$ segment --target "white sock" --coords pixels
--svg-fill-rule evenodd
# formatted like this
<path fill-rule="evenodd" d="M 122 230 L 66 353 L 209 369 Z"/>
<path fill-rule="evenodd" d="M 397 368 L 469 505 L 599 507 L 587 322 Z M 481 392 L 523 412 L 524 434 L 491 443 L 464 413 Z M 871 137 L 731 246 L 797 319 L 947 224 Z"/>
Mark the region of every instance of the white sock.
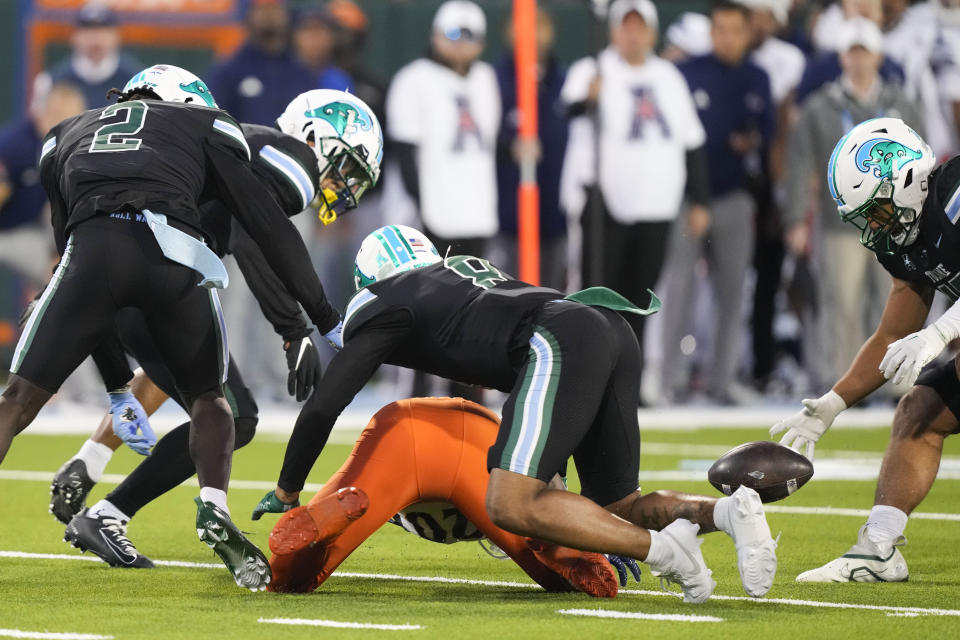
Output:
<path fill-rule="evenodd" d="M 667 542 L 663 539 L 663 534 L 657 531 L 651 530 L 649 532 L 651 539 L 650 547 L 646 557 L 643 561 L 655 571 L 661 571 L 667 569 L 673 558 L 673 553 L 671 548 Z"/>
<path fill-rule="evenodd" d="M 903 534 L 908 520 L 907 514 L 895 507 L 884 505 L 875 505 L 871 510 L 867 523 L 867 530 L 868 538 L 876 544 L 883 546 L 892 545 L 895 540 Z"/>
<path fill-rule="evenodd" d="M 88 439 L 83 444 L 74 459 L 80 459 L 85 463 L 88 475 L 95 482 L 99 482 L 101 479 L 106 466 L 114 452 L 107 446 Z"/>
<path fill-rule="evenodd" d="M 733 505 L 733 497 L 725 497 L 717 500 L 713 512 L 714 523 L 717 529 L 731 535 L 731 526 L 729 510 Z"/>
<path fill-rule="evenodd" d="M 119 519 L 124 522 L 128 522 L 131 518 L 118 509 L 109 501 L 104 499 L 99 501 L 92 507 L 88 510 L 88 515 L 93 516 L 107 516 Z"/>
<path fill-rule="evenodd" d="M 227 495 L 225 491 L 208 487 L 202 487 L 200 491 L 200 497 L 202 501 L 212 503 L 223 511 L 229 516 L 230 512 L 226 500 Z"/>

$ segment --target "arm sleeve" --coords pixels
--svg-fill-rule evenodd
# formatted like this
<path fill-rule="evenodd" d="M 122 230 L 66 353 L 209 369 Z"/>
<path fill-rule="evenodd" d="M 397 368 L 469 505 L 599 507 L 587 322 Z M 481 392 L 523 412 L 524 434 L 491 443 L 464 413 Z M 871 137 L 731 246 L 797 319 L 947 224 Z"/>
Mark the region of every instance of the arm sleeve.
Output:
<path fill-rule="evenodd" d="M 104 382 L 107 393 L 113 391 L 128 384 L 134 375 L 129 366 L 124 349 L 117 335 L 113 333 L 103 340 L 93 352 L 92 357 Z"/>
<path fill-rule="evenodd" d="M 394 310 L 369 321 L 345 342 L 343 349 L 333 358 L 318 388 L 302 408 L 287 446 L 278 485 L 283 490 L 293 492 L 301 490 L 317 458 L 323 449 L 338 417 L 394 349 L 401 343 L 412 328 L 412 318 L 406 310 Z"/>
<path fill-rule="evenodd" d="M 709 172 L 705 148 L 701 146 L 695 149 L 687 150 L 685 155 L 687 172 L 686 193 L 691 202 L 698 205 L 706 206 L 710 198 Z"/>
<path fill-rule="evenodd" d="M 261 249 L 268 263 L 290 293 L 298 300 L 321 333 L 327 333 L 339 323 L 339 314 L 327 300 L 323 287 L 315 271 L 301 236 L 273 198 L 266 193 L 252 172 L 246 159 L 239 155 L 238 148 L 217 144 L 207 146 L 208 169 L 220 198 Z"/>
<path fill-rule="evenodd" d="M 311 330 L 305 322 L 298 303 L 270 267 L 261 250 L 249 235 L 238 225 L 232 225 L 231 249 L 245 280 L 258 303 L 264 315 L 284 341 L 290 342 L 310 335 Z"/>
<path fill-rule="evenodd" d="M 417 147 L 412 144 L 399 142 L 395 142 L 393 146 L 394 155 L 399 163 L 403 185 L 408 194 L 419 208 L 419 174 L 417 164 Z"/>

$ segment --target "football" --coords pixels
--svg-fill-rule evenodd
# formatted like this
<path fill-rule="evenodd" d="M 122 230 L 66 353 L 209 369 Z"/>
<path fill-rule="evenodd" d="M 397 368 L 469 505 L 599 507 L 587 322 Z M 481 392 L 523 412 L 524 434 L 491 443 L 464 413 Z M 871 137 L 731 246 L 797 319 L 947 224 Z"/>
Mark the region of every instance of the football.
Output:
<path fill-rule="evenodd" d="M 783 445 L 769 441 L 757 441 L 743 444 L 729 451 L 716 460 L 708 471 L 708 479 L 712 485 L 725 494 L 730 495 L 742 484 L 757 491 L 763 503 L 773 502 L 787 497 L 805 484 L 812 476 L 814 472 L 813 465 L 805 456 Z"/>

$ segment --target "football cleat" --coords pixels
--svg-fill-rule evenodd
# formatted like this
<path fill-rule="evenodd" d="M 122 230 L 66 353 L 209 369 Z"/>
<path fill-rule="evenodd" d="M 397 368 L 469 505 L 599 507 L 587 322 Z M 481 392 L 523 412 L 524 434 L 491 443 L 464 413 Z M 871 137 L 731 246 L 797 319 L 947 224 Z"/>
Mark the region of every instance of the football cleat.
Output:
<path fill-rule="evenodd" d="M 309 547 L 329 542 L 338 536 L 351 522 L 363 516 L 369 506 L 369 499 L 363 490 L 353 487 L 345 487 L 316 501 L 311 501 L 308 505 L 292 509 L 281 516 L 274 527 L 269 538 L 269 547 L 274 554 L 280 555 L 296 553 Z"/>
<path fill-rule="evenodd" d="M 64 463 L 55 475 L 51 483 L 49 511 L 58 520 L 64 524 L 69 524 L 74 517 L 84 509 L 87 496 L 96 483 L 89 478 L 85 462 L 77 457 Z"/>
<path fill-rule="evenodd" d="M 254 591 L 263 591 L 271 579 L 270 566 L 264 554 L 240 532 L 226 513 L 211 502 L 204 502 L 198 497 L 194 499 L 198 507 L 196 520 L 197 536 L 219 556 L 233 576 L 237 585 Z"/>
<path fill-rule="evenodd" d="M 909 577 L 907 565 L 898 547 L 906 545 L 906 538 L 900 535 L 887 550 L 872 541 L 867 534 L 867 529 L 865 524 L 859 531 L 857 543 L 844 555 L 818 568 L 804 572 L 796 577 L 796 582 L 900 582 L 907 581 Z"/>
<path fill-rule="evenodd" d="M 742 485 L 728 498 L 720 500 L 729 500 L 726 513 L 729 523 L 727 530 L 734 542 L 737 551 L 739 572 L 745 593 L 753 597 L 761 597 L 767 593 L 772 586 L 777 569 L 776 542 L 771 536 L 765 517 L 760 497 L 755 490 Z"/>
<path fill-rule="evenodd" d="M 526 543 L 539 561 L 565 579 L 577 590 L 599 598 L 614 598 L 618 592 L 619 581 L 616 572 L 603 554 L 586 552 L 526 537 Z"/>
<path fill-rule="evenodd" d="M 112 567 L 154 569 L 153 562 L 139 552 L 126 535 L 127 522 L 107 515 L 89 515 L 88 509 L 84 509 L 71 519 L 64 534 L 64 541 L 83 551 L 90 551 Z"/>
<path fill-rule="evenodd" d="M 671 562 L 666 569 L 653 570 L 652 574 L 660 577 L 662 589 L 671 582 L 681 587 L 684 602 L 697 604 L 705 602 L 711 595 L 716 585 L 712 577 L 712 571 L 707 568 L 700 547 L 704 539 L 697 537 L 699 526 L 685 519 L 678 519 L 660 531 L 663 541 L 671 548 L 672 554 Z"/>

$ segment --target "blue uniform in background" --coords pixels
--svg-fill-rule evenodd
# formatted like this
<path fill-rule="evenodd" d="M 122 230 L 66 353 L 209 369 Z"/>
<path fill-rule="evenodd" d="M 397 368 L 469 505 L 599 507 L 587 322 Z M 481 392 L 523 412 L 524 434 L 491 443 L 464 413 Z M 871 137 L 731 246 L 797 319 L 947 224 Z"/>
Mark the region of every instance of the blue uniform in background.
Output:
<path fill-rule="evenodd" d="M 9 183 L 13 192 L 0 209 L 0 232 L 38 221 L 46 201 L 46 195 L 40 181 L 39 171 L 37 165 L 41 147 L 41 141 L 31 120 L 26 118 L 0 129 L 0 179 Z"/>
<path fill-rule="evenodd" d="M 328 67 L 318 74 L 307 68 L 289 51 L 276 55 L 264 52 L 247 43 L 228 59 L 212 68 L 208 73 L 207 84 L 219 107 L 228 112 L 240 122 L 270 126 L 285 109 L 291 100 L 302 93 L 319 88 L 346 90 L 350 89 L 349 75 L 335 67 Z"/>
<path fill-rule="evenodd" d="M 712 54 L 691 58 L 679 66 L 689 85 L 703 125 L 707 133 L 706 151 L 709 168 L 712 196 L 718 196 L 739 188 L 746 188 L 748 179 L 744 158 L 735 154 L 730 145 L 730 136 L 735 133 L 759 132 L 765 147 L 772 137 L 775 123 L 775 109 L 772 101 L 769 78 L 760 67 L 746 60 L 736 68 L 726 65 Z"/>

